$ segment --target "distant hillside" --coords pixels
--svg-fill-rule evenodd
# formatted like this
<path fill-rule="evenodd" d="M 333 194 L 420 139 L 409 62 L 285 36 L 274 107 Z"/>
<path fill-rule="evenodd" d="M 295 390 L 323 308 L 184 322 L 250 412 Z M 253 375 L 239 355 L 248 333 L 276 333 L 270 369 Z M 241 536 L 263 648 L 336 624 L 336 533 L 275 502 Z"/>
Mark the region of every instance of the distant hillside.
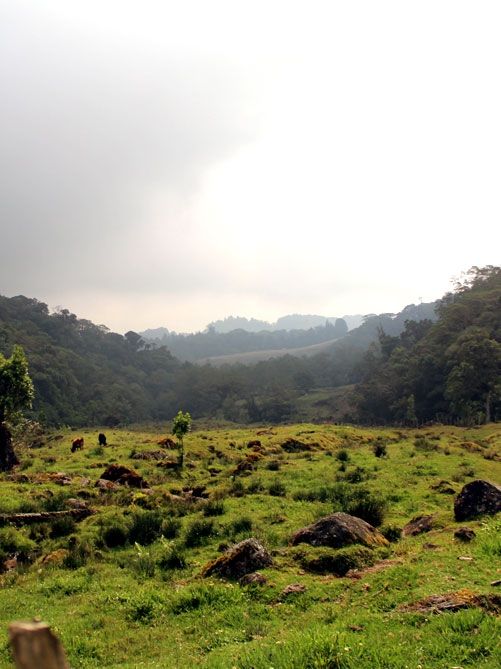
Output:
<path fill-rule="evenodd" d="M 398 314 L 387 314 L 366 316 L 363 324 L 341 337 L 331 338 L 324 341 L 304 346 L 287 348 L 262 349 L 258 351 L 246 351 L 230 353 L 223 355 L 205 357 L 198 360 L 199 364 L 207 363 L 217 366 L 228 364 L 252 364 L 286 355 L 302 357 L 307 357 L 326 352 L 341 355 L 349 349 L 366 350 L 369 345 L 377 340 L 381 330 L 390 335 L 395 336 L 404 331 L 406 321 L 410 320 L 421 321 L 427 319 L 434 321 L 437 317 L 435 310 L 437 302 L 417 305 L 408 305 Z"/>
<path fill-rule="evenodd" d="M 323 326 L 328 322 L 334 326 L 339 317 L 330 317 L 319 315 L 310 315 L 292 314 L 279 317 L 275 323 L 252 318 L 238 317 L 230 316 L 224 319 L 211 322 L 207 327 L 207 331 L 213 329 L 217 332 L 222 333 L 227 333 L 237 329 L 241 329 L 250 332 L 258 332 L 265 331 L 272 332 L 282 330 L 306 330 Z M 363 320 L 363 315 L 350 315 L 341 317 L 346 323 L 349 330 L 359 326 Z"/>
<path fill-rule="evenodd" d="M 181 360 L 194 362 L 207 360 L 226 355 L 232 356 L 261 351 L 265 352 L 276 351 L 276 355 L 282 355 L 294 349 L 308 347 L 341 338 L 347 333 L 348 329 L 344 319 L 336 319 L 334 323 L 323 321 L 321 325 L 302 330 L 280 329 L 282 330 L 252 332 L 242 329 L 234 329 L 229 332 L 217 332 L 213 326 L 209 326 L 208 331 L 191 334 L 178 334 L 166 331 L 159 337 L 153 338 L 146 336 L 153 331 L 141 333 L 143 337 L 156 347 L 165 346 L 170 350 L 173 355 Z M 250 359 L 255 361 L 270 358 L 266 352 L 265 355 L 251 356 Z"/>

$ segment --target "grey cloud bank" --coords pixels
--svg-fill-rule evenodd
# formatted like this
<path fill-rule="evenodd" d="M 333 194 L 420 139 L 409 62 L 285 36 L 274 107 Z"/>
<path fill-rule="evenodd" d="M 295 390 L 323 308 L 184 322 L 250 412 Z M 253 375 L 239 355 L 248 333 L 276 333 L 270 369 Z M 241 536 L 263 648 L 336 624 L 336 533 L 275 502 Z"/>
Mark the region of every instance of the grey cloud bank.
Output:
<path fill-rule="evenodd" d="M 449 287 L 449 279 L 471 265 L 497 264 L 501 209 L 499 198 L 501 139 L 501 92 L 494 86 L 501 49 L 497 34 L 501 9 L 491 1 L 474 10 L 465 2 L 422 3 L 418 9 L 397 2 L 361 3 L 358 9 L 323 3 L 202 3 L 62 2 L 3 2 L 0 16 L 0 294 L 27 294 L 122 331 L 163 325 L 178 330 L 194 330 L 215 319 L 237 313 L 272 320 L 286 312 L 350 313 L 398 310 L 407 303 L 437 298 Z"/>

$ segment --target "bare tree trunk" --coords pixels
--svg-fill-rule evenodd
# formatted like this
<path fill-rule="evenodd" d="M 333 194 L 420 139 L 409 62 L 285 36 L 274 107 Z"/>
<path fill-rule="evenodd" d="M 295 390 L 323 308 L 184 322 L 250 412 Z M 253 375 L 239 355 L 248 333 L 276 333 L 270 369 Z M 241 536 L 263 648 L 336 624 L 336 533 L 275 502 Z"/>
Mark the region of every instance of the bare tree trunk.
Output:
<path fill-rule="evenodd" d="M 85 519 L 93 513 L 90 509 L 85 508 L 81 509 L 73 509 L 60 511 L 50 512 L 17 513 L 11 514 L 0 514 L 0 526 L 7 524 L 19 526 L 36 523 L 53 522 L 64 517 L 70 517 L 77 521 Z"/>
<path fill-rule="evenodd" d="M 14 466 L 19 464 L 19 461 L 13 449 L 11 434 L 5 423 L 0 420 L 0 471 L 10 471 Z"/>
<path fill-rule="evenodd" d="M 66 659 L 63 647 L 59 640 L 51 631 L 48 625 L 40 622 L 28 623 L 15 622 L 9 626 L 9 637 L 16 669 L 69 669 L 69 665 Z"/>
<path fill-rule="evenodd" d="M 486 396 L 485 409 L 485 423 L 487 423 L 491 422 L 491 395 L 490 391 L 489 391 Z"/>

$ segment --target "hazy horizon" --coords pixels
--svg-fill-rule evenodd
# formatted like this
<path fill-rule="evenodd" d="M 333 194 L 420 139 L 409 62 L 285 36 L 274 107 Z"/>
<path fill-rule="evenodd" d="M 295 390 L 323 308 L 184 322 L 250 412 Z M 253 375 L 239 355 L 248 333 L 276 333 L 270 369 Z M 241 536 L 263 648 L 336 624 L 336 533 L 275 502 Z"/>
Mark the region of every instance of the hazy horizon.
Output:
<path fill-rule="evenodd" d="M 501 181 L 501 91 L 496 84 L 501 56 L 500 3 L 438 0 L 412 4 L 395 1 L 345 3 L 260 1 L 248 5 L 227 0 L 175 2 L 114 0 L 64 2 L 60 0 L 0 2 L 0 294 L 34 297 L 120 332 L 165 326 L 178 332 L 196 331 L 231 314 L 271 321 L 289 313 L 336 315 L 397 312 L 408 304 L 435 300 L 451 289 L 450 280 L 475 265 L 499 264 L 501 205 L 498 188 Z"/>

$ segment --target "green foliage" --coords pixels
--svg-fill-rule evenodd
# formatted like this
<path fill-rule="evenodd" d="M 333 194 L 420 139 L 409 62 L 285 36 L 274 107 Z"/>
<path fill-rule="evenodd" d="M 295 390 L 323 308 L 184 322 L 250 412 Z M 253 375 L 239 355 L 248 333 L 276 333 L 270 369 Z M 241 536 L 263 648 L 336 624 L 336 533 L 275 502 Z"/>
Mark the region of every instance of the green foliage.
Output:
<path fill-rule="evenodd" d="M 179 441 L 183 441 L 185 435 L 190 431 L 191 427 L 191 416 L 188 412 L 184 413 L 181 411 L 179 411 L 173 420 L 172 428 L 172 432 L 176 437 Z"/>
<path fill-rule="evenodd" d="M 196 547 L 202 545 L 207 542 L 208 539 L 215 534 L 214 520 L 195 519 L 187 525 L 185 533 L 185 538 L 184 540 L 186 547 Z"/>
<path fill-rule="evenodd" d="M 296 549 L 294 557 L 299 561 L 302 567 L 308 571 L 316 573 L 325 574 L 329 573 L 339 576 L 343 576 L 351 569 L 360 569 L 364 567 L 371 566 L 377 560 L 377 554 L 372 550 L 363 546 L 353 545 L 338 550 L 322 547 L 301 546 L 300 548 Z"/>
<path fill-rule="evenodd" d="M 132 517 L 132 523 L 129 534 L 129 539 L 131 543 L 135 543 L 146 546 L 152 543 L 162 535 L 163 520 L 163 516 L 161 512 L 156 510 L 137 510 Z"/>
<path fill-rule="evenodd" d="M 28 363 L 24 352 L 21 347 L 16 345 L 10 358 L 6 358 L 0 353 L 0 422 L 27 408 L 31 407 L 34 395 L 34 389 L 33 384 L 28 372 Z"/>
<path fill-rule="evenodd" d="M 36 543 L 25 535 L 23 532 L 13 527 L 4 527 L 0 529 L 0 558 L 10 556 L 17 554 L 19 559 L 24 560 L 29 559 L 36 547 Z"/>

